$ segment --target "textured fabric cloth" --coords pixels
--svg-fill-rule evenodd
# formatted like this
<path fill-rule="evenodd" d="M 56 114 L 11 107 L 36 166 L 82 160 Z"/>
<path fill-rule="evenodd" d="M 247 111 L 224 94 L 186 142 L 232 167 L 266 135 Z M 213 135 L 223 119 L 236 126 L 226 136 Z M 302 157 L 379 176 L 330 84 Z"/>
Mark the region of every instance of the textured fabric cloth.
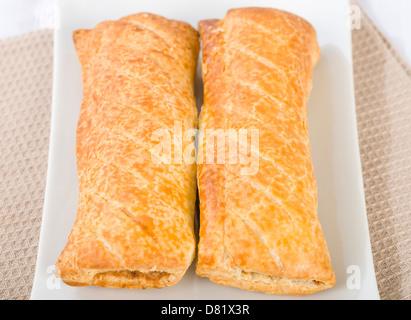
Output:
<path fill-rule="evenodd" d="M 411 299 L 411 69 L 378 31 L 367 17 L 363 15 L 360 30 L 353 30 L 353 42 L 354 76 L 359 139 L 368 219 L 377 281 L 381 298 L 385 300 Z"/>
<path fill-rule="evenodd" d="M 359 135 L 369 227 L 378 286 L 382 299 L 411 299 L 411 138 L 411 70 L 375 28 L 367 16 L 362 16 L 361 29 L 353 31 L 353 47 L 355 86 Z M 0 299 L 29 299 L 35 268 L 46 177 L 48 144 L 49 140 L 52 78 L 52 30 L 46 30 L 0 41 L 0 235 Z"/>
<path fill-rule="evenodd" d="M 36 261 L 46 179 L 50 124 L 52 77 L 53 43 L 51 30 L 35 32 L 0 41 L 0 299 L 28 299 L 30 296 Z"/>

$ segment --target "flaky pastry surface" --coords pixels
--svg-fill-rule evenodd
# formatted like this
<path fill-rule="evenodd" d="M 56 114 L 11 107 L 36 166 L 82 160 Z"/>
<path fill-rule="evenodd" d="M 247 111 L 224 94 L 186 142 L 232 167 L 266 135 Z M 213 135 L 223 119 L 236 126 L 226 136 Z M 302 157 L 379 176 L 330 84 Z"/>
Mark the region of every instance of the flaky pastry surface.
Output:
<path fill-rule="evenodd" d="M 219 284 L 276 294 L 303 295 L 329 288 L 335 284 L 335 278 L 324 236 L 317 215 L 317 191 L 311 156 L 307 125 L 307 104 L 311 88 L 312 71 L 320 56 L 320 51 L 315 31 L 311 25 L 300 17 L 283 11 L 266 8 L 243 8 L 230 10 L 223 20 L 202 20 L 199 25 L 203 51 L 202 68 L 204 84 L 204 103 L 201 113 L 200 128 L 204 133 L 208 129 L 259 130 L 259 169 L 254 175 L 240 174 L 244 165 L 227 163 L 198 164 L 198 180 L 200 200 L 200 240 L 198 250 L 197 274 L 206 277 Z M 204 140 L 199 153 L 204 156 L 209 147 Z"/>
<path fill-rule="evenodd" d="M 76 30 L 73 35 L 76 50 L 82 67 L 83 97 L 77 131 L 76 153 L 80 191 L 77 217 L 66 246 L 57 261 L 57 274 L 65 283 L 75 286 L 93 285 L 106 287 L 139 288 L 158 288 L 172 285 L 182 277 L 194 258 L 195 242 L 193 219 L 196 194 L 196 165 L 180 163 L 161 164 L 161 159 L 154 159 L 151 150 L 160 142 L 151 138 L 154 131 L 163 129 L 171 130 L 177 120 L 184 130 L 197 127 L 197 112 L 194 96 L 194 80 L 199 48 L 198 34 L 190 25 L 151 14 L 142 13 L 125 17 L 117 21 L 104 21 L 91 30 Z"/>

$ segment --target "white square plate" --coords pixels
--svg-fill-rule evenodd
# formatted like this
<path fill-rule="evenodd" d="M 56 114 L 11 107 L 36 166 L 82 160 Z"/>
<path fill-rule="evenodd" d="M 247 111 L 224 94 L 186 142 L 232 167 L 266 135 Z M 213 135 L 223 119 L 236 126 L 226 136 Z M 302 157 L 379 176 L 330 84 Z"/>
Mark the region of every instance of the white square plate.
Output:
<path fill-rule="evenodd" d="M 365 205 L 357 132 L 352 70 L 351 35 L 347 0 L 230 0 L 226 1 L 216 0 L 193 1 L 185 0 L 158 0 L 144 1 L 122 0 L 62 0 L 57 2 L 54 61 L 54 80 L 51 135 L 46 193 L 35 278 L 31 299 L 245 299 L 379 299 L 371 251 Z M 194 28 L 201 19 L 223 18 L 228 9 L 248 6 L 274 7 L 296 13 L 309 21 L 317 30 L 322 56 L 314 72 L 312 94 L 308 106 L 310 138 L 319 194 L 319 216 L 328 245 L 337 280 L 336 287 L 306 297 L 275 296 L 218 285 L 195 275 L 194 263 L 180 282 L 172 287 L 162 289 L 138 290 L 111 289 L 92 287 L 72 288 L 55 279 L 53 273 L 56 260 L 64 247 L 76 216 L 78 192 L 75 146 L 76 130 L 82 96 L 81 71 L 72 40 L 72 32 L 77 29 L 92 28 L 102 20 L 114 20 L 123 16 L 139 12 L 153 12 L 169 18 L 189 22 Z"/>

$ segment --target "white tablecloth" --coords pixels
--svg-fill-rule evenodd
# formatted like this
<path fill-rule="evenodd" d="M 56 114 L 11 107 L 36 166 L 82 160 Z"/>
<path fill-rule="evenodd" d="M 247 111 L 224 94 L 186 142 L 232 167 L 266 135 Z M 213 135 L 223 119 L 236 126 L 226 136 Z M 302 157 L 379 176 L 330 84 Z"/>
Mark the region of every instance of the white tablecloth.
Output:
<path fill-rule="evenodd" d="M 409 64 L 411 64 L 411 0 L 357 0 L 383 34 L 402 55 Z M 0 0 L 0 39 L 9 37 L 36 30 L 47 28 L 53 28 L 54 24 L 54 0 Z"/>
<path fill-rule="evenodd" d="M 411 0 L 357 0 L 358 2 L 380 31 L 405 59 L 410 65 L 411 63 Z"/>

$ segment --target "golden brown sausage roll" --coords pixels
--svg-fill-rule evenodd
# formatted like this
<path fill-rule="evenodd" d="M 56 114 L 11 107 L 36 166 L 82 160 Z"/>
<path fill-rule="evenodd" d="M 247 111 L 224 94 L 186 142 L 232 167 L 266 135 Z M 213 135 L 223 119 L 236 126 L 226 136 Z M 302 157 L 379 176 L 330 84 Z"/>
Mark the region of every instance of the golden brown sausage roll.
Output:
<path fill-rule="evenodd" d="M 77 132 L 77 162 L 80 191 L 77 218 L 65 248 L 57 262 L 57 274 L 66 283 L 73 286 L 93 285 L 107 287 L 140 288 L 158 288 L 173 285 L 181 278 L 193 260 L 195 249 L 195 239 L 193 221 L 196 193 L 196 165 L 174 160 L 164 164 L 161 152 L 154 152 L 161 141 L 161 133 L 177 126 L 181 131 L 197 127 L 197 112 L 194 95 L 194 80 L 199 48 L 198 33 L 190 25 L 151 14 L 136 14 L 114 21 L 104 21 L 91 30 L 77 30 L 73 36 L 75 45 L 82 68 L 83 98 Z M 182 146 L 178 139 L 171 139 L 171 145 L 176 155 Z"/>
<path fill-rule="evenodd" d="M 198 275 L 208 277 L 215 283 L 274 294 L 308 294 L 331 287 L 335 284 L 335 276 L 330 261 L 330 257 L 317 215 L 317 192 L 311 157 L 307 125 L 307 102 L 311 88 L 312 71 L 320 55 L 315 31 L 311 25 L 300 17 L 279 10 L 262 8 L 231 9 L 223 20 L 208 20 L 200 22 L 199 27 L 203 45 L 202 65 L 204 85 L 204 102 L 200 119 L 200 129 L 204 136 L 200 144 L 198 174 L 200 202 L 200 237 L 197 268 Z M 233 142 L 235 137 L 228 133 L 234 129 L 238 134 L 236 141 L 239 150 L 220 151 L 221 147 L 208 137 L 208 130 L 222 130 Z M 258 130 L 258 140 L 253 142 L 252 130 Z M 224 164 L 216 155 L 221 153 L 226 156 Z M 241 130 L 246 130 L 247 138 L 241 140 Z M 233 161 L 233 155 L 238 155 L 237 162 Z"/>

